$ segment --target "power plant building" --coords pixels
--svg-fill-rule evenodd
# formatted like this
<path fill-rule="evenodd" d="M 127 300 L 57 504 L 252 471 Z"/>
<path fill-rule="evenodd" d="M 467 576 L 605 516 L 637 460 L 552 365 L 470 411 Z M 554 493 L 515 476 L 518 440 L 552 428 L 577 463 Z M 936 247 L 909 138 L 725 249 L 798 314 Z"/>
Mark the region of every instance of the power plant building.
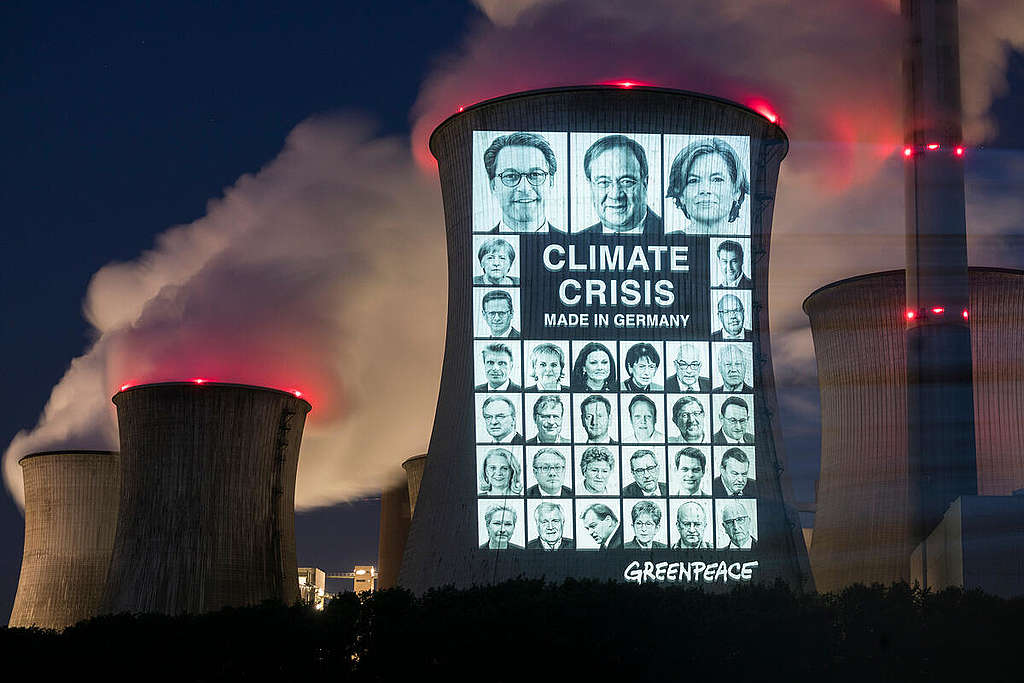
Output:
<path fill-rule="evenodd" d="M 911 557 L 918 542 L 913 539 L 907 435 L 905 327 L 906 309 L 904 271 L 889 271 L 850 278 L 828 285 L 812 293 L 803 303 L 813 333 L 821 396 L 822 426 L 821 469 L 811 559 L 818 590 L 837 590 L 849 584 L 912 580 Z M 984 496 L 1007 496 L 1024 487 L 1024 455 L 1019 446 L 1024 436 L 1024 348 L 1020 343 L 1020 326 L 1024 316 L 1024 272 L 1009 269 L 969 268 L 970 297 L 969 308 L 974 385 L 973 421 L 976 426 L 976 460 L 978 493 Z M 1004 538 L 1005 544 L 1021 543 L 1011 535 Z"/>
<path fill-rule="evenodd" d="M 19 582 L 9 626 L 61 629 L 98 614 L 111 554 L 118 515 L 119 487 L 118 453 L 108 451 L 66 450 L 30 454 L 21 458 L 25 496 L 25 544 Z"/>
<path fill-rule="evenodd" d="M 229 384 L 184 382 L 133 386 L 116 394 L 121 450 L 120 514 L 104 594 L 104 612 L 199 613 L 275 600 L 291 604 L 299 596 L 294 529 L 294 490 L 299 448 L 309 403 L 291 393 L 267 388 Z"/>
<path fill-rule="evenodd" d="M 788 138 L 771 119 L 740 105 L 704 95 L 646 87 L 593 86 L 518 93 L 465 108 L 435 129 L 430 145 L 439 167 L 446 220 L 449 282 L 448 328 L 439 399 L 418 497 L 409 474 L 413 515 L 399 582 L 416 592 L 443 585 L 471 586 L 526 576 L 558 581 L 570 577 L 682 583 L 720 589 L 741 582 L 782 580 L 795 587 L 813 588 L 801 531 L 786 477 L 771 359 L 767 291 L 771 218 L 780 163 L 788 151 Z"/>

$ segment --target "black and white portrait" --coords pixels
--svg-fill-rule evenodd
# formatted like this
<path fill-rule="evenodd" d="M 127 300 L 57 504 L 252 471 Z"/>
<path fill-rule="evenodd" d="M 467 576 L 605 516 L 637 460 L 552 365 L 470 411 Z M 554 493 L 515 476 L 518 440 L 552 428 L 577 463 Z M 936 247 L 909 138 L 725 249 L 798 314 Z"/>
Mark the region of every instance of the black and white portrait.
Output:
<path fill-rule="evenodd" d="M 668 496 L 667 471 L 665 465 L 665 446 L 627 446 L 622 448 L 621 466 L 623 487 L 622 496 L 635 498 Z"/>
<path fill-rule="evenodd" d="M 478 341 L 474 342 L 475 356 L 475 392 L 517 392 L 522 391 L 520 366 L 520 343 L 516 340 L 506 340 L 504 341 Z"/>
<path fill-rule="evenodd" d="M 753 498 L 757 497 L 757 484 L 755 476 L 754 446 L 731 445 L 731 446 L 714 446 L 714 457 L 715 475 L 712 486 L 712 495 L 718 498 L 734 497 Z"/>
<path fill-rule="evenodd" d="M 478 495 L 496 497 L 515 497 L 522 496 L 524 491 L 522 457 L 523 459 L 523 446 L 477 446 L 477 473 Z"/>
<path fill-rule="evenodd" d="M 707 342 L 673 341 L 667 341 L 666 348 L 665 372 L 668 376 L 665 382 L 665 391 L 675 393 L 706 393 L 711 391 L 709 356 L 709 346 Z"/>
<path fill-rule="evenodd" d="M 713 397 L 713 408 L 712 412 L 715 431 L 712 437 L 712 444 L 717 445 L 754 445 L 754 435 L 753 395 L 748 394 L 717 394 Z"/>
<path fill-rule="evenodd" d="M 526 392 L 562 392 L 569 391 L 569 341 L 539 341 L 525 341 L 524 369 Z"/>
<path fill-rule="evenodd" d="M 668 443 L 675 444 L 706 444 L 711 442 L 710 415 L 710 396 L 706 394 L 687 394 L 683 395 L 671 394 L 667 396 L 670 424 L 668 428 Z"/>
<path fill-rule="evenodd" d="M 605 446 L 599 445 L 585 446 L 575 445 L 574 449 L 575 465 L 575 496 L 617 496 L 620 490 L 619 481 L 619 448 L 614 446 Z"/>
<path fill-rule="evenodd" d="M 608 499 L 576 500 L 576 538 L 577 548 L 581 550 L 608 550 L 621 549 L 623 545 L 622 534 L 623 530 L 621 505 L 619 498 L 606 498 Z"/>
<path fill-rule="evenodd" d="M 525 409 L 530 418 L 526 423 L 526 445 L 557 444 L 569 444 L 571 440 L 570 394 L 526 394 Z"/>
<path fill-rule="evenodd" d="M 477 393 L 475 399 L 477 422 L 477 443 L 486 443 L 516 445 L 524 445 L 522 419 L 522 394 L 499 394 Z"/>
<path fill-rule="evenodd" d="M 692 497 L 711 495 L 712 462 L 711 448 L 707 446 L 685 446 L 685 447 L 669 449 L 670 476 L 670 490 L 672 495 Z"/>
<path fill-rule="evenodd" d="M 715 499 L 715 509 L 718 521 L 716 537 L 718 548 L 722 550 L 757 550 L 757 518 L 756 501 L 748 499 Z"/>
<path fill-rule="evenodd" d="M 636 444 L 662 444 L 666 442 L 665 429 L 664 394 L 622 394 L 619 399 L 623 418 L 622 423 L 623 443 Z"/>
<path fill-rule="evenodd" d="M 715 518 L 712 512 L 712 503 L 710 499 L 671 499 L 669 503 L 670 518 L 672 522 L 670 529 L 671 542 L 670 547 L 677 550 L 709 550 L 714 548 L 714 536 Z"/>
<path fill-rule="evenodd" d="M 750 247 L 750 238 L 731 237 L 729 238 L 711 238 L 710 246 L 711 281 L 712 287 L 734 289 L 752 289 Z"/>
<path fill-rule="evenodd" d="M 667 511 L 667 501 L 663 499 L 640 499 L 623 499 L 623 509 L 629 511 L 628 522 L 624 527 L 624 543 L 623 548 L 629 550 L 639 550 L 662 549 L 667 548 L 668 532 L 666 523 Z"/>
<path fill-rule="evenodd" d="M 621 373 L 622 381 L 621 389 L 625 392 L 651 392 L 664 391 L 664 358 L 662 341 L 654 342 L 622 342 L 623 349 Z"/>
<path fill-rule="evenodd" d="M 748 342 L 752 341 L 751 320 L 751 290 L 711 290 L 711 341 L 737 341 Z"/>
<path fill-rule="evenodd" d="M 519 236 L 515 235 L 474 235 L 473 244 L 475 257 L 473 267 L 473 284 L 483 286 L 520 286 Z"/>
<path fill-rule="evenodd" d="M 480 549 L 499 550 L 522 550 L 525 545 L 525 510 L 524 501 L 520 499 L 478 499 L 478 538 Z"/>
<path fill-rule="evenodd" d="M 474 131 L 473 139 L 473 231 L 477 233 L 504 234 L 512 233 L 525 234 L 566 232 L 567 221 L 566 133 Z"/>
<path fill-rule="evenodd" d="M 681 232 L 692 235 L 750 235 L 749 138 L 742 136 L 717 136 L 665 135 L 665 173 L 666 177 L 665 226 L 667 233 Z"/>
<path fill-rule="evenodd" d="M 574 439 L 575 443 L 618 445 L 618 396 L 613 394 L 573 394 L 574 414 L 576 422 L 574 426 Z"/>
<path fill-rule="evenodd" d="M 572 454 L 570 446 L 526 446 L 527 473 L 527 483 L 526 495 L 530 498 L 555 497 L 571 497 L 573 493 Z"/>
<path fill-rule="evenodd" d="M 554 551 L 575 549 L 573 507 L 571 500 L 527 500 L 528 541 L 526 546 L 528 550 Z"/>
<path fill-rule="evenodd" d="M 753 347 L 752 343 L 736 342 L 712 343 L 713 365 L 713 393 L 748 393 L 753 391 Z"/>
<path fill-rule="evenodd" d="M 507 339 L 519 340 L 521 336 L 520 329 L 519 288 L 506 288 L 474 287 L 474 336 L 478 338 Z"/>
<path fill-rule="evenodd" d="M 573 133 L 570 138 L 573 173 L 572 194 L 573 234 L 635 235 L 658 236 L 664 233 L 661 212 L 661 195 L 660 136 L 655 134 L 629 134 Z"/>
<path fill-rule="evenodd" d="M 577 341 L 572 342 L 573 364 L 569 381 L 573 392 L 591 392 L 598 393 L 619 391 L 619 386 L 616 359 L 616 342 Z"/>

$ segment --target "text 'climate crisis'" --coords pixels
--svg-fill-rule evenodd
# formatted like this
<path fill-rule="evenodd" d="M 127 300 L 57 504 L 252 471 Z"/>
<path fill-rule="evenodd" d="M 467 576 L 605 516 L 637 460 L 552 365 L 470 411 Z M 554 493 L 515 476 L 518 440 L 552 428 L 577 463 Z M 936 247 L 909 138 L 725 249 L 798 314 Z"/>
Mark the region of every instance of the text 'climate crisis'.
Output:
<path fill-rule="evenodd" d="M 584 250 L 571 245 L 550 244 L 543 251 L 543 262 L 546 269 L 552 272 L 563 271 L 599 273 L 685 273 L 689 271 L 688 246 L 634 246 L 628 251 L 624 245 L 591 245 Z M 654 305 L 666 307 L 675 303 L 674 285 L 671 280 L 632 277 L 624 279 L 565 279 L 559 286 L 559 297 L 564 305 L 607 306 L 623 305 L 627 306 Z"/>

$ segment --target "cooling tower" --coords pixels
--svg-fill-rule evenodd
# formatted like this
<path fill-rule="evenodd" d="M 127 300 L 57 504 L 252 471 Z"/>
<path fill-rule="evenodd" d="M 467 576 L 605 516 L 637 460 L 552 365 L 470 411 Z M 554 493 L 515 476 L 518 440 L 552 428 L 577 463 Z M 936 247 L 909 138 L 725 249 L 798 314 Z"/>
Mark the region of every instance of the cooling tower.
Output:
<path fill-rule="evenodd" d="M 767 296 L 769 235 L 779 168 L 789 143 L 779 126 L 749 108 L 712 97 L 657 88 L 592 86 L 520 93 L 466 107 L 436 128 L 429 143 L 438 163 L 446 220 L 449 278 L 448 327 L 438 406 L 399 581 L 416 592 L 443 585 L 475 586 L 522 576 L 678 583 L 724 589 L 738 582 L 782 580 L 795 587 L 811 586 L 804 543 L 785 477 L 769 339 Z"/>
<path fill-rule="evenodd" d="M 115 394 L 121 447 L 120 514 L 104 596 L 105 612 L 199 613 L 275 600 L 292 603 L 297 598 L 297 571 L 294 530 L 294 490 L 300 443 L 309 403 L 287 392 L 267 388 L 210 382 L 153 384 L 132 387 Z"/>
<path fill-rule="evenodd" d="M 811 294 L 802 305 L 810 320 L 818 366 L 822 417 L 821 468 L 811 561 L 818 590 L 837 590 L 849 584 L 910 580 L 911 526 L 913 521 L 908 474 L 906 405 L 905 290 L 904 271 L 890 271 L 860 276 L 829 284 Z M 1024 486 L 1024 453 L 1018 448 L 1024 435 L 1024 350 L 1019 341 L 1024 312 L 1024 271 L 984 268 L 969 268 L 970 309 L 974 386 L 974 421 L 977 426 L 977 470 L 980 495 L 1007 495 Z"/>
<path fill-rule="evenodd" d="M 118 454 L 113 452 L 78 450 L 37 453 L 25 456 L 18 461 L 23 469 L 25 501 L 25 542 L 20 578 L 9 625 L 13 627 L 35 627 L 61 629 L 97 615 L 109 564 L 118 514 L 119 486 Z"/>
<path fill-rule="evenodd" d="M 406 482 L 383 491 L 381 495 L 381 510 L 380 514 L 377 569 L 378 573 L 377 584 L 380 589 L 396 587 L 411 516 L 408 487 Z"/>
<path fill-rule="evenodd" d="M 418 497 L 424 469 L 426 464 L 426 454 L 416 456 L 412 457 L 403 462 L 403 469 L 406 471 L 408 492 L 410 508 L 410 516 L 415 512 L 416 501 Z"/>

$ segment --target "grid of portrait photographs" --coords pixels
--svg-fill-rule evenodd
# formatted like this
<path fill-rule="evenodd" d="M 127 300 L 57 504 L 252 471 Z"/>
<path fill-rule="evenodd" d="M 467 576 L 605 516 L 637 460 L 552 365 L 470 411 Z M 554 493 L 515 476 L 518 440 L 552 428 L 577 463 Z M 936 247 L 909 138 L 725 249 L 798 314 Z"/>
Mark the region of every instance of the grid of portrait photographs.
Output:
<path fill-rule="evenodd" d="M 474 399 L 475 449 L 466 466 L 474 466 L 478 544 L 482 550 L 752 550 L 757 548 L 757 490 L 754 433 L 753 289 L 750 228 L 749 138 L 737 136 L 607 133 L 475 131 L 473 138 L 473 335 Z M 615 235 L 655 246 L 666 233 L 694 235 L 710 257 L 709 277 L 699 290 L 710 299 L 710 335 L 703 340 L 672 338 L 653 330 L 648 340 L 525 338 L 523 306 L 543 298 L 531 296 L 529 274 L 540 266 L 522 261 L 529 240 L 547 240 L 553 232 L 570 241 L 575 234 Z"/>

